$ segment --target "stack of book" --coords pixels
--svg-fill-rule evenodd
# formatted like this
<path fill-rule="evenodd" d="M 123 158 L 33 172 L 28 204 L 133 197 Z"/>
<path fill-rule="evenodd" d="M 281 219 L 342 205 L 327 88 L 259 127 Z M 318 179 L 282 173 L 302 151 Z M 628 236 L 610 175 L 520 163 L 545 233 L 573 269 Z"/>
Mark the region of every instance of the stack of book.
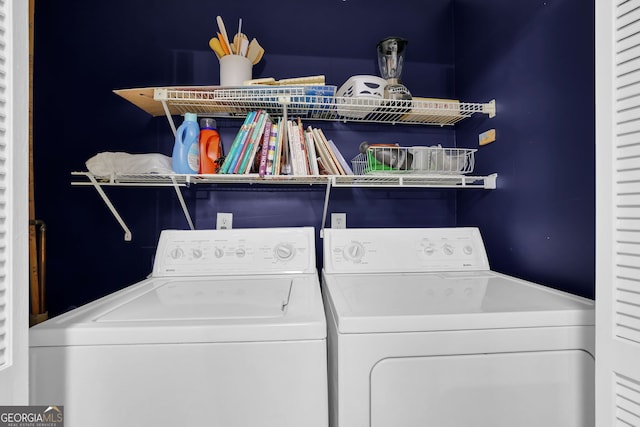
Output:
<path fill-rule="evenodd" d="M 222 165 L 220 173 L 227 174 L 257 174 L 261 177 L 273 175 L 353 175 L 352 169 L 337 148 L 334 142 L 327 139 L 321 129 L 309 126 L 305 129 L 300 118 L 293 120 L 272 119 L 266 111 L 262 110 L 248 112 L 245 120 L 236 136 Z"/>

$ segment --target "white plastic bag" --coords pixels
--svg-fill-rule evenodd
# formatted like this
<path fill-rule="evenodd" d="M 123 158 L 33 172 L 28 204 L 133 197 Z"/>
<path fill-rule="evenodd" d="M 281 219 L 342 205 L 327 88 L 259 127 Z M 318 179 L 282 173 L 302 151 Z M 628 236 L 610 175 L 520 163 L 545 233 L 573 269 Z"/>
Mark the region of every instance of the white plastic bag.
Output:
<path fill-rule="evenodd" d="M 97 176 L 109 176 L 113 174 L 169 174 L 173 173 L 171 161 L 171 157 L 166 156 L 158 153 L 140 154 L 132 154 L 121 152 L 101 152 L 86 161 L 86 166 L 91 173 Z"/>

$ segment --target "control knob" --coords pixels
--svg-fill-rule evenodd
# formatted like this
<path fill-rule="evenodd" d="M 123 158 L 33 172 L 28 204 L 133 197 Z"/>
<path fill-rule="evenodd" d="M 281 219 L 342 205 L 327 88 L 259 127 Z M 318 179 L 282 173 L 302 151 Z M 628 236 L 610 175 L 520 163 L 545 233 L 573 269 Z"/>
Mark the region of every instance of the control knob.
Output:
<path fill-rule="evenodd" d="M 454 248 L 450 243 L 449 245 L 448 243 L 443 245 L 443 252 L 447 255 L 452 255 L 454 252 Z"/>
<path fill-rule="evenodd" d="M 177 247 L 177 248 L 172 249 L 169 254 L 172 259 L 176 260 L 181 258 L 184 256 L 184 252 L 181 248 Z"/>
<path fill-rule="evenodd" d="M 293 258 L 295 254 L 295 248 L 291 244 L 285 243 L 280 243 L 275 246 L 274 250 L 274 254 L 277 259 L 283 261 L 287 261 Z"/>
<path fill-rule="evenodd" d="M 418 248 L 418 253 L 422 253 L 423 255 L 430 256 L 434 255 L 436 251 L 436 248 L 434 244 L 427 238 L 423 238 L 421 242 L 419 243 Z"/>
<path fill-rule="evenodd" d="M 350 242 L 343 250 L 343 254 L 344 258 L 350 261 L 355 262 L 360 262 L 365 253 L 365 249 L 363 245 L 359 242 Z"/>

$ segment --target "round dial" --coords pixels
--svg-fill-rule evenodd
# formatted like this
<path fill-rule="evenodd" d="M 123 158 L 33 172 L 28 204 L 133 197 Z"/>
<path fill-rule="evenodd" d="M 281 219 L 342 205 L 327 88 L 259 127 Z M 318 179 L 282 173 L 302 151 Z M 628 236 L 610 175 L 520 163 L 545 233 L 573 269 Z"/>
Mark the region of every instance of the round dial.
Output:
<path fill-rule="evenodd" d="M 295 254 L 295 248 L 291 244 L 287 243 L 280 243 L 275 246 L 274 250 L 274 254 L 277 259 L 282 261 L 286 261 L 292 259 Z"/>
<path fill-rule="evenodd" d="M 350 242 L 347 246 L 343 248 L 343 256 L 348 260 L 355 262 L 359 262 L 365 254 L 365 249 L 363 245 L 359 242 Z"/>
<path fill-rule="evenodd" d="M 429 244 L 428 246 L 425 246 L 423 250 L 424 254 L 431 256 L 432 255 L 435 253 L 435 248 L 433 245 Z"/>
<path fill-rule="evenodd" d="M 203 256 L 203 252 L 202 249 L 198 248 L 192 250 L 192 255 L 194 259 L 199 259 Z"/>
<path fill-rule="evenodd" d="M 422 255 L 431 256 L 436 252 L 436 247 L 434 243 L 425 238 L 418 244 L 418 249 L 417 247 L 418 252 L 422 254 Z"/>
<path fill-rule="evenodd" d="M 235 253 L 238 258 L 241 258 L 245 256 L 246 254 L 246 250 L 243 248 L 239 248 L 237 249 L 236 249 Z"/>
<path fill-rule="evenodd" d="M 170 254 L 169 254 L 172 259 L 178 259 L 183 257 L 184 255 L 184 251 L 180 248 L 175 248 L 170 251 Z"/>
<path fill-rule="evenodd" d="M 214 251 L 214 256 L 217 258 L 222 258 L 224 255 L 224 250 L 222 248 L 216 247 Z"/>
<path fill-rule="evenodd" d="M 448 243 L 443 245 L 443 252 L 447 255 L 452 255 L 454 252 L 454 246 Z"/>

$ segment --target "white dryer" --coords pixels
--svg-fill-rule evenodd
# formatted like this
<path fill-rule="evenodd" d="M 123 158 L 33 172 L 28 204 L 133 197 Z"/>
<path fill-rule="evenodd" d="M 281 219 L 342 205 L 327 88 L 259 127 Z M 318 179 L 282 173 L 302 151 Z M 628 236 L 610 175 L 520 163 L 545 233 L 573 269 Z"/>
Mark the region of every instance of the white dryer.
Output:
<path fill-rule="evenodd" d="M 326 326 L 315 259 L 314 228 L 294 228 L 175 231 L 162 231 L 158 246 L 151 278 L 36 326 L 30 330 L 30 401 L 38 405 L 64 404 L 66 426 L 74 427 L 206 426 L 229 427 L 266 426 L 274 427 L 327 426 L 327 404 Z"/>
<path fill-rule="evenodd" d="M 330 424 L 334 427 L 588 427 L 594 425 L 594 306 L 592 301 L 491 271 L 479 230 L 474 228 L 428 229 L 325 229 L 324 241 L 323 293 L 328 326 L 330 409 Z"/>

